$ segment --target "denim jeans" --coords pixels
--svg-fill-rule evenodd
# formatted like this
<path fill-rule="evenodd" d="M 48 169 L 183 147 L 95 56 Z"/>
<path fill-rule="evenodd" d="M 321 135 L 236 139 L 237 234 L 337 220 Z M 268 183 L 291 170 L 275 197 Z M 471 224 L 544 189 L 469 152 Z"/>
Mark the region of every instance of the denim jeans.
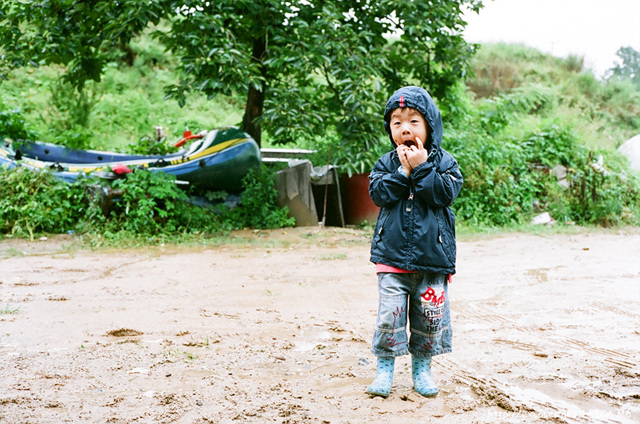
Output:
<path fill-rule="evenodd" d="M 379 305 L 372 347 L 372 351 L 376 356 L 393 357 L 410 353 L 417 357 L 428 357 L 444 353 L 451 352 L 452 333 L 449 304 L 447 275 L 424 273 L 378 273 Z M 410 339 L 407 334 L 407 316 L 409 317 L 410 331 Z"/>

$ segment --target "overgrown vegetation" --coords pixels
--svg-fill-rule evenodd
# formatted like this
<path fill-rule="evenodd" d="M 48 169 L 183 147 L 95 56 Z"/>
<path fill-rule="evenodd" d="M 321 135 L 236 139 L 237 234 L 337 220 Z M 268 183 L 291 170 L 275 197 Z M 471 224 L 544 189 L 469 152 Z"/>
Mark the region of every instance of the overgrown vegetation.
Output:
<path fill-rule="evenodd" d="M 18 133 L 4 126 L 0 116 L 0 137 L 39 139 L 71 147 L 136 152 L 138 139 L 156 140 L 156 127 L 160 127 L 162 137 L 169 141 L 178 139 L 187 128 L 195 133 L 223 126 L 240 124 L 242 117 L 242 108 L 233 97 L 220 96 L 210 100 L 198 93 L 189 94 L 189 103 L 182 108 L 174 101 L 164 99 L 164 87 L 175 80 L 173 58 L 153 45 L 148 38 L 142 37 L 132 42 L 138 55 L 132 67 L 120 67 L 115 63 L 109 65 L 100 83 L 86 83 L 83 96 L 90 96 L 94 101 L 81 101 L 77 97 L 82 96 L 65 85 L 58 89 L 63 70 L 58 67 L 41 67 L 37 70 L 26 68 L 24 72 L 14 72 L 10 80 L 2 82 L 2 91 L 0 99 L 6 106 L 0 106 L 0 114 L 11 113 L 13 123 L 20 119 L 28 123 L 29 134 Z M 70 97 L 65 100 L 59 98 L 64 92 Z M 72 117 L 86 117 L 81 120 Z"/>
<path fill-rule="evenodd" d="M 454 207 L 460 222 L 475 226 L 491 227 L 526 223 L 535 215 L 547 211 L 559 223 L 608 225 L 640 224 L 640 184 L 637 173 L 631 172 L 615 148 L 640 131 L 640 90 L 618 72 L 603 82 L 583 68 L 580 57 L 556 58 L 526 47 L 500 44 L 482 46 L 472 63 L 476 75 L 438 101 L 446 126 L 443 147 L 457 157 L 466 182 Z M 19 168 L 0 171 L 0 233 L 32 238 L 38 234 L 73 231 L 114 240 L 130 237 L 153 241 L 175 236 L 223 233 L 237 227 L 274 228 L 294 224 L 277 205 L 272 169 L 255 170 L 244 179 L 244 191 L 233 207 L 222 193 L 193 193 L 179 188 L 168 176 L 137 171 L 125 179 L 113 181 L 109 189 L 117 194 L 106 209 L 104 183 L 87 177 L 73 184 L 60 182 L 47 172 L 33 173 Z M 56 85 L 60 72 L 54 66 L 16 75 L 3 83 L 0 98 L 0 136 L 13 138 L 40 139 L 79 147 L 161 153 L 167 152 L 167 140 L 176 140 L 187 125 L 193 132 L 240 122 L 243 104 L 232 96 L 207 100 L 194 92 L 184 108 L 162 98 L 162 87 L 175 80 L 173 59 L 142 37 L 134 42 L 137 57 L 130 69 L 110 65 L 101 83 L 85 87 L 91 98 L 72 100 L 73 94 Z M 340 153 L 330 150 L 334 140 L 314 139 L 299 140 L 295 147 L 317 149 L 314 165 L 324 165 L 328 156 L 334 159 Z M 193 204 L 193 194 L 197 194 L 216 206 L 204 208 Z M 163 141 L 158 142 L 153 134 L 157 125 L 163 127 Z M 360 154 L 378 156 L 380 152 L 364 151 Z M 89 109 L 88 120 L 81 115 Z M 382 124 L 378 136 L 384 138 Z"/>
<path fill-rule="evenodd" d="M 297 2 L 278 0 L 219 0 L 203 4 L 201 0 L 170 0 L 110 2 L 96 1 L 90 4 L 69 0 L 48 0 L 44 2 L 9 1 L 0 3 L 0 47 L 3 59 L 0 63 L 0 78 L 13 70 L 36 64 L 65 66 L 64 78 L 82 93 L 89 81 L 99 82 L 107 66 L 112 63 L 131 64 L 136 55 L 130 41 L 146 31 L 177 58 L 178 77 L 168 85 L 167 94 L 184 104 L 190 91 L 199 91 L 211 98 L 220 94 L 242 96 L 244 111 L 241 127 L 261 146 L 263 129 L 275 136 L 274 141 L 284 143 L 301 138 L 336 134 L 355 151 L 366 149 L 376 142 L 374 113 L 392 92 L 410 80 L 429 87 L 436 96 L 441 96 L 465 75 L 474 49 L 464 38 L 462 30 L 466 25 L 464 10 L 478 12 L 483 6 L 482 0 L 414 0 L 400 4 L 394 0 L 367 1 L 360 4 L 341 0 L 312 0 Z M 394 34 L 393 48 L 389 48 L 388 34 Z"/>
<path fill-rule="evenodd" d="M 139 170 L 107 184 L 95 178 L 80 178 L 73 183 L 63 182 L 47 171 L 33 171 L 23 167 L 11 169 L 0 167 L 0 225 L 0 234 L 9 234 L 33 239 L 36 234 L 74 232 L 99 236 L 108 240 L 117 240 L 125 238 L 161 241 L 169 237 L 191 234 L 223 234 L 234 229 L 249 227 L 256 228 L 279 228 L 293 225 L 295 221 L 287 216 L 287 208 L 278 208 L 274 180 L 274 170 L 267 168 L 253 168 L 243 180 L 244 189 L 237 204 L 218 202 L 203 206 L 190 201 L 189 193 L 178 187 L 173 175 Z M 227 199 L 226 193 L 204 193 L 210 199 Z"/>
<path fill-rule="evenodd" d="M 87 205 L 85 201 L 83 183 L 68 184 L 58 180 L 48 172 L 33 172 L 21 167 L 10 170 L 0 167 L 0 220 L 0 232 L 20 235 L 33 238 L 35 233 L 57 233 L 64 232 L 74 227 L 77 222 L 83 221 L 87 212 Z"/>
<path fill-rule="evenodd" d="M 563 59 L 545 55 L 534 49 L 518 45 L 484 45 L 472 64 L 476 72 L 454 102 L 445 105 L 446 138 L 443 144 L 458 159 L 465 178 L 463 190 L 454 206 L 460 219 L 475 225 L 501 225 L 525 223 L 534 215 L 546 211 L 556 220 L 563 223 L 610 225 L 640 223 L 640 181 L 637 174 L 628 169 L 626 159 L 619 155 L 615 148 L 640 131 L 640 91 L 627 81 L 615 78 L 599 82 L 591 72 L 582 69 L 581 61 L 573 57 Z"/>

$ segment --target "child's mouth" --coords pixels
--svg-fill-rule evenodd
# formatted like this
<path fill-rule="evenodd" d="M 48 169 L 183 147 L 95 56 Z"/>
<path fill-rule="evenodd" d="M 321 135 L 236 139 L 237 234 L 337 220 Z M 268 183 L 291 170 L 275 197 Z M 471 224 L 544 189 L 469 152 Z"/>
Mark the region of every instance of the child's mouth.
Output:
<path fill-rule="evenodd" d="M 403 144 L 408 147 L 414 146 L 416 145 L 415 141 L 411 140 L 405 140 Z"/>

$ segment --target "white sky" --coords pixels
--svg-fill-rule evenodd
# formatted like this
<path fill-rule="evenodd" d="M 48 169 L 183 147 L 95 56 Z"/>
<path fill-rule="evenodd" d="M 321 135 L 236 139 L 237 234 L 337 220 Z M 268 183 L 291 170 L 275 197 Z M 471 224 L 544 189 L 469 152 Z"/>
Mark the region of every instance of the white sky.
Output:
<path fill-rule="evenodd" d="M 640 52 L 640 0 L 485 0 L 485 6 L 479 14 L 471 13 L 466 16 L 469 24 L 464 32 L 466 41 L 474 43 L 499 42 L 522 43 L 559 57 L 565 57 L 571 54 L 585 57 L 585 67 L 593 69 L 595 74 L 600 77 L 618 61 L 616 53 L 620 47 L 630 46 Z"/>

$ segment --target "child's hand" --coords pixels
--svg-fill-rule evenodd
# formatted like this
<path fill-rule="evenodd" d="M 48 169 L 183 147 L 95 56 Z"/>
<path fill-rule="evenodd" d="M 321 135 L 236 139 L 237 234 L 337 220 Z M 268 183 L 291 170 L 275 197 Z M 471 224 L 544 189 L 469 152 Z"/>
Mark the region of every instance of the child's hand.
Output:
<path fill-rule="evenodd" d="M 406 176 L 409 177 L 412 169 L 407 157 L 407 152 L 409 149 L 409 147 L 403 144 L 401 144 L 397 146 L 396 150 L 398 154 L 401 164 L 401 165 Z"/>
<path fill-rule="evenodd" d="M 397 151 L 404 171 L 407 176 L 409 176 L 411 171 L 416 167 L 428 159 L 428 150 L 424 146 L 420 138 L 416 137 L 414 145 L 408 146 L 406 144 L 402 144 L 397 147 Z"/>

